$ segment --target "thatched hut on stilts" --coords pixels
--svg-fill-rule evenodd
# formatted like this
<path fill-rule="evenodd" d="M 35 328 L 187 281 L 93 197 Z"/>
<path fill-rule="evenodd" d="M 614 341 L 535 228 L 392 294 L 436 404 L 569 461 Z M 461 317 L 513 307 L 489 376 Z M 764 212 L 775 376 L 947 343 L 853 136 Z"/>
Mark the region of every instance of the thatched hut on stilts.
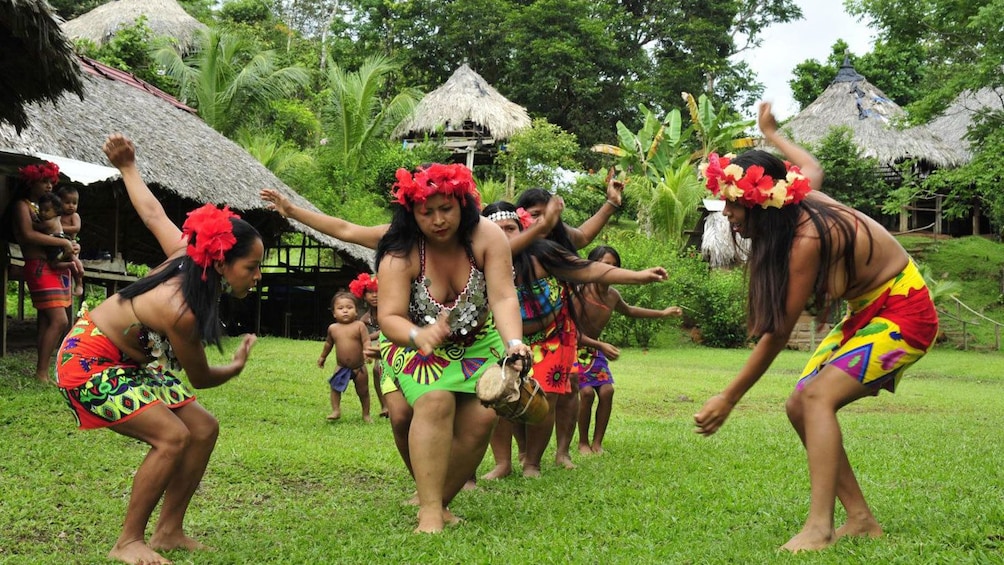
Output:
<path fill-rule="evenodd" d="M 531 127 L 531 120 L 525 108 L 508 100 L 466 64 L 462 64 L 442 86 L 425 95 L 410 117 L 406 119 L 394 130 L 392 137 L 403 140 L 407 143 L 418 143 L 429 137 L 441 136 L 445 146 L 451 150 L 457 159 L 471 168 L 477 163 L 491 162 L 502 141 L 519 131 Z"/>
<path fill-rule="evenodd" d="M 168 37 L 175 41 L 182 53 L 187 53 L 194 47 L 198 32 L 207 30 L 207 26 L 188 14 L 176 0 L 113 0 L 62 24 L 63 32 L 71 39 L 81 39 L 90 41 L 100 47 L 113 37 L 119 29 L 134 25 L 141 16 L 155 37 Z"/>
<path fill-rule="evenodd" d="M 0 126 L 0 170 L 10 175 L 23 160 L 39 162 L 39 154 L 90 164 L 107 164 L 101 147 L 108 134 L 121 131 L 136 142 L 140 171 L 173 220 L 180 225 L 189 211 L 208 201 L 231 206 L 260 231 L 271 254 L 258 294 L 234 306 L 231 327 L 276 335 L 318 335 L 329 324 L 326 308 L 334 289 L 345 286 L 359 271 L 371 269 L 372 251 L 333 238 L 267 210 L 257 194 L 263 186 L 283 191 L 295 204 L 316 211 L 316 207 L 292 190 L 239 146 L 204 123 L 191 108 L 129 74 L 83 58 L 79 67 L 85 71 L 82 101 L 70 95 L 58 99 L 55 106 L 32 105 L 26 108 L 28 125 L 19 133 L 13 128 Z M 113 179 L 79 187 L 83 228 L 81 232 L 82 257 L 123 271 L 125 263 L 156 265 L 164 259 L 158 244 L 143 226 L 124 193 L 121 181 Z M 305 235 L 292 251 L 282 236 L 290 231 Z M 122 271 L 118 278 L 107 275 L 112 284 L 129 280 Z"/>

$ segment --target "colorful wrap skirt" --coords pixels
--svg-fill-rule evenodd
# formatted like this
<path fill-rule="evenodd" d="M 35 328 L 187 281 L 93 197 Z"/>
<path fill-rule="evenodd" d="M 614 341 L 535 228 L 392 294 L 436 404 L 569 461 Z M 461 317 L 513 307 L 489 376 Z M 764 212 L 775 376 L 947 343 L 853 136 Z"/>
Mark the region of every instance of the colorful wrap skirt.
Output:
<path fill-rule="evenodd" d="M 614 380 L 612 374 L 609 368 L 608 361 L 602 351 L 591 347 L 580 347 L 578 350 L 578 357 L 575 365 L 578 371 L 579 379 L 579 387 L 589 387 L 598 388 L 604 385 L 614 385 Z"/>
<path fill-rule="evenodd" d="M 162 403 L 172 409 L 178 408 L 195 400 L 194 392 L 175 375 L 159 366 L 143 365 L 127 357 L 91 322 L 89 314 L 85 313 L 72 328 L 64 340 L 57 356 L 57 384 L 75 417 L 80 429 L 91 429 L 111 426 L 128 420 L 152 405 Z"/>
<path fill-rule="evenodd" d="M 926 354 L 938 334 L 938 316 L 923 278 L 911 260 L 901 273 L 880 287 L 862 296 L 847 300 L 848 307 L 847 314 L 822 341 L 807 364 L 798 383 L 799 389 L 825 366 L 833 365 L 873 390 L 876 395 L 883 388 L 893 392 L 904 371 Z"/>
<path fill-rule="evenodd" d="M 381 334 L 380 339 L 381 360 L 385 363 L 384 378 L 392 377 L 411 406 L 424 393 L 437 390 L 474 394 L 477 381 L 487 368 L 501 360 L 505 355 L 505 347 L 499 334 L 494 325 L 493 319 L 490 315 L 472 339 L 468 339 L 462 344 L 447 340 L 427 356 L 415 348 L 396 345 Z M 382 391 L 386 394 L 389 388 L 382 385 Z"/>
<path fill-rule="evenodd" d="M 22 271 L 24 279 L 29 289 L 32 303 L 37 310 L 41 310 L 70 307 L 71 303 L 70 282 L 70 273 L 68 269 L 54 270 L 45 259 L 32 258 L 34 259 L 25 259 L 25 264 Z"/>
<path fill-rule="evenodd" d="M 532 359 L 533 365 L 530 374 L 538 383 L 545 393 L 569 394 L 572 392 L 571 379 L 577 355 L 577 330 L 567 308 L 562 307 L 549 325 L 534 334 L 523 336 L 532 351 Z"/>

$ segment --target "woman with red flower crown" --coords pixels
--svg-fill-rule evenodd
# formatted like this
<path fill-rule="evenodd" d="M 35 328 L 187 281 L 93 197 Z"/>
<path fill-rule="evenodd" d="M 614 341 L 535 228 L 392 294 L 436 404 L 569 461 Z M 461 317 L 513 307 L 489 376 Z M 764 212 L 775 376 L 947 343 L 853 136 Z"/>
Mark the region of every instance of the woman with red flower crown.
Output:
<path fill-rule="evenodd" d="M 836 413 L 842 407 L 887 388 L 892 393 L 904 371 L 924 355 L 937 335 L 938 318 L 925 284 L 914 263 L 895 238 L 873 219 L 820 193 L 824 171 L 812 155 L 780 134 L 769 104 L 762 103 L 757 122 L 767 141 L 780 149 L 791 165 L 764 151 L 748 151 L 732 159 L 712 154 L 702 172 L 712 193 L 727 201 L 723 212 L 735 232 L 749 238 L 749 327 L 759 341 L 736 377 L 695 415 L 696 432 L 707 436 L 717 432 L 740 399 L 766 371 L 782 349 L 803 310 L 811 304 L 825 314 L 831 301 L 841 298 L 847 302 L 847 314 L 824 339 L 810 359 L 786 405 L 787 416 L 806 449 L 810 480 L 810 512 L 801 531 L 782 547 L 791 552 L 826 548 L 843 536 L 879 536 L 883 531 L 867 504 L 847 458 Z M 833 527 L 836 498 L 845 507 L 847 520 L 840 528 Z"/>
<path fill-rule="evenodd" d="M 263 240 L 252 226 L 227 209 L 208 204 L 190 213 L 181 230 L 170 220 L 139 174 L 133 143 L 121 135 L 111 135 L 102 147 L 110 162 L 120 170 L 131 204 L 167 255 L 167 261 L 81 317 L 63 341 L 57 364 L 57 382 L 81 429 L 107 427 L 120 434 L 148 443 L 152 447 L 136 472 L 122 530 L 108 557 L 128 563 L 158 564 L 171 562 L 156 551 L 206 547 L 185 533 L 183 523 L 188 505 L 205 471 L 218 435 L 218 421 L 195 400 L 194 392 L 171 371 L 183 368 L 194 389 L 218 386 L 242 373 L 256 338 L 245 334 L 228 365 L 209 366 L 204 345 L 220 345 L 219 299 L 225 292 L 241 299 L 252 290 L 261 277 L 260 265 L 264 252 Z M 148 543 L 144 530 L 155 507 L 162 500 L 161 514 Z"/>
<path fill-rule="evenodd" d="M 20 247 L 25 263 L 22 273 L 30 292 L 31 300 L 38 313 L 37 358 L 35 378 L 41 383 L 52 384 L 49 375 L 53 355 L 69 324 L 66 308 L 71 305 L 69 269 L 54 268 L 47 259 L 46 247 L 62 248 L 69 256 L 80 250 L 76 243 L 38 231 L 34 228 L 39 222 L 37 202 L 43 194 L 50 193 L 59 179 L 59 168 L 55 163 L 45 162 L 34 165 L 28 165 L 19 169 L 19 192 L 13 204 L 13 234 Z"/>

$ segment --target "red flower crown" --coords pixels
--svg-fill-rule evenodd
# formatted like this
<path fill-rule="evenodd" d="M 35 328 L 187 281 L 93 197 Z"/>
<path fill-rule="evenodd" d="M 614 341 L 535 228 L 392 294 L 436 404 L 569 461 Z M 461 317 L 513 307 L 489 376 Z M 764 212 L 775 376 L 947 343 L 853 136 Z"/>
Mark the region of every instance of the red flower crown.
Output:
<path fill-rule="evenodd" d="M 436 194 L 441 194 L 454 197 L 463 204 L 465 195 L 473 195 L 478 208 L 481 208 L 481 198 L 474 181 L 470 170 L 466 166 L 458 164 L 450 164 L 446 165 L 437 163 L 417 171 L 413 174 L 403 168 L 398 169 L 396 173 L 397 181 L 391 194 L 393 201 L 403 206 L 410 212 L 415 204 L 423 207 L 428 198 Z"/>
<path fill-rule="evenodd" d="M 241 217 L 225 206 L 221 209 L 212 203 L 208 203 L 203 206 L 188 213 L 188 217 L 182 226 L 183 237 L 188 239 L 187 253 L 195 263 L 203 268 L 202 281 L 207 279 L 206 272 L 209 266 L 215 262 L 224 260 L 225 253 L 231 249 L 236 243 L 236 238 L 233 233 L 233 226 L 230 219 Z M 192 244 L 193 235 L 195 240 Z"/>
<path fill-rule="evenodd" d="M 369 273 L 363 273 L 359 274 L 354 280 L 349 283 L 349 291 L 358 299 L 362 299 L 366 291 L 367 292 L 378 292 L 378 286 L 377 279 L 375 276 L 371 277 Z"/>
<path fill-rule="evenodd" d="M 59 179 L 59 167 L 55 163 L 47 161 L 39 164 L 23 166 L 19 170 L 19 175 L 22 180 L 28 183 L 33 183 L 43 181 L 48 181 L 54 184 L 58 183 Z"/>
<path fill-rule="evenodd" d="M 707 163 L 702 163 L 699 168 L 700 174 L 706 181 L 706 187 L 717 197 L 724 200 L 736 201 L 748 208 L 758 205 L 764 208 L 771 207 L 780 208 L 788 204 L 796 204 L 802 201 L 811 190 L 809 181 L 800 171 L 798 167 L 785 162 L 787 173 L 786 178 L 775 181 L 770 175 L 765 175 L 763 166 L 751 165 L 744 170 L 740 166 L 731 164 L 731 156 L 720 156 L 716 153 L 710 153 Z"/>

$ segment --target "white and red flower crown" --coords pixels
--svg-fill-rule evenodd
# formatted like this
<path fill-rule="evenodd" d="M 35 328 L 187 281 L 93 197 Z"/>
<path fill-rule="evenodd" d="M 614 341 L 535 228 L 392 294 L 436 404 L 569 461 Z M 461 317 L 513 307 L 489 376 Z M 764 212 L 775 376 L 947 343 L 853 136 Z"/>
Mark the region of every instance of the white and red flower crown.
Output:
<path fill-rule="evenodd" d="M 788 204 L 796 204 L 802 201 L 811 190 L 810 182 L 800 171 L 798 167 L 785 162 L 787 173 L 786 178 L 777 180 L 769 175 L 764 174 L 764 167 L 757 165 L 750 165 L 745 170 L 739 165 L 731 164 L 731 156 L 720 156 L 716 153 L 711 153 L 708 157 L 708 161 L 699 166 L 700 175 L 706 180 L 706 186 L 717 198 L 737 202 L 748 208 L 759 205 L 763 208 L 771 207 L 780 208 Z"/>

